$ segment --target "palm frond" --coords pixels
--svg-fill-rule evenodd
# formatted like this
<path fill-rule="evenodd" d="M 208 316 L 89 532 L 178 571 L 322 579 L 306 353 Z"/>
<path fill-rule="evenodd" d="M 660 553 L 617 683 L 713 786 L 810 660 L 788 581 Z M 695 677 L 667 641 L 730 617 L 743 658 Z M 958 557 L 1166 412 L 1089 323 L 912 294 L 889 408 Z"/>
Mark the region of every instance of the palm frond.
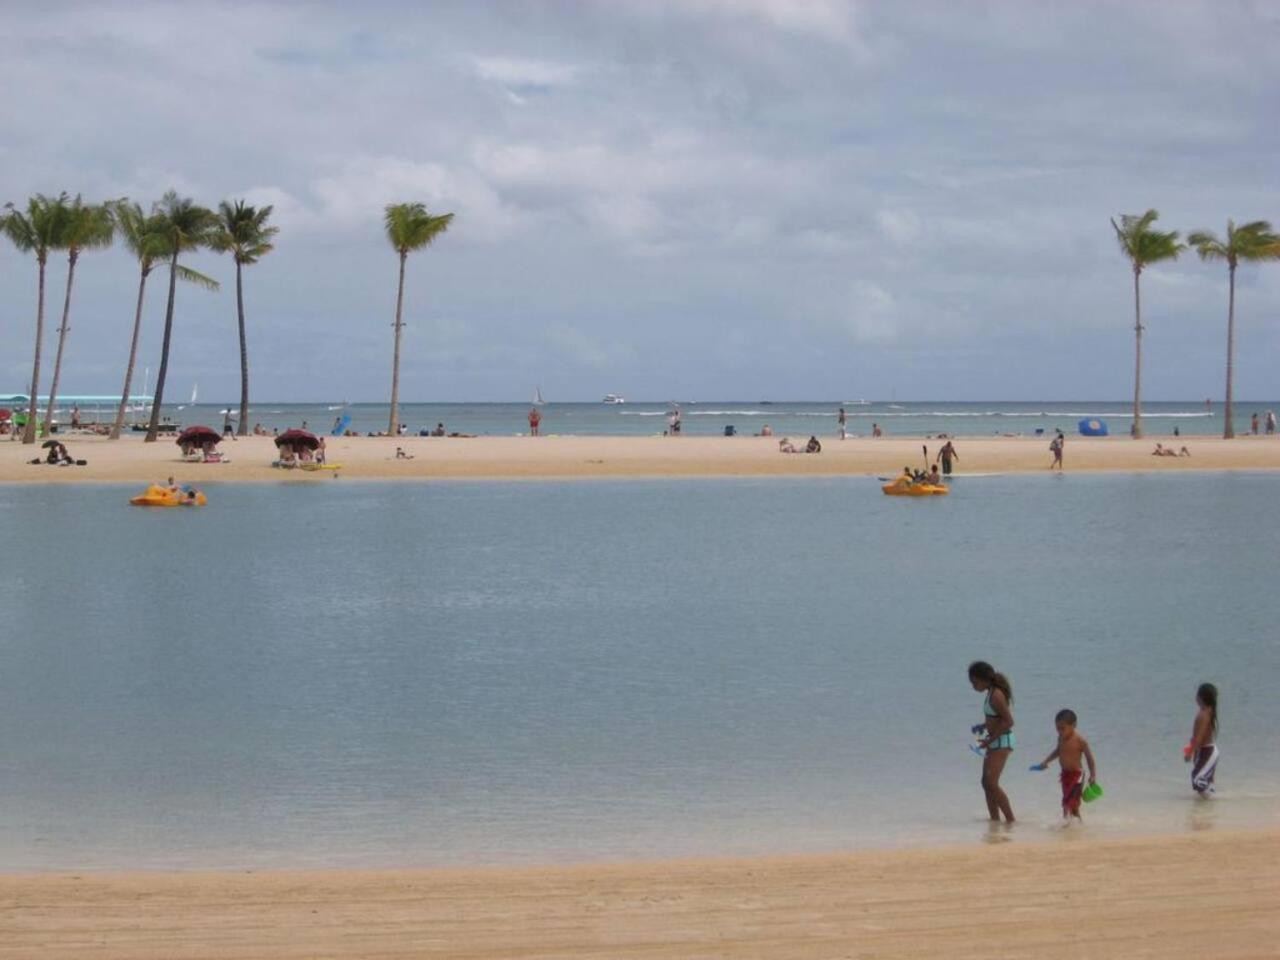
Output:
<path fill-rule="evenodd" d="M 217 252 L 231 252 L 238 264 L 253 264 L 274 249 L 273 239 L 279 232 L 279 227 L 267 226 L 267 221 L 274 209 L 272 204 L 257 208 L 248 205 L 242 200 L 236 201 L 234 205 L 224 200 L 219 205 L 217 226 L 211 236 L 210 247 Z"/>
<path fill-rule="evenodd" d="M 1142 216 L 1127 214 L 1121 215 L 1119 224 L 1113 217 L 1111 222 L 1123 254 L 1130 260 L 1136 272 L 1141 272 L 1147 265 L 1169 259 L 1176 259 L 1187 247 L 1178 240 L 1178 231 L 1163 232 L 1151 229 L 1160 214 L 1154 209 L 1150 209 Z"/>
<path fill-rule="evenodd" d="M 201 287 L 212 292 L 220 291 L 220 283 L 216 280 L 181 264 L 177 264 L 175 273 L 178 279 Z"/>
<path fill-rule="evenodd" d="M 428 245 L 439 235 L 447 230 L 455 214 L 431 215 L 420 201 L 388 205 L 385 209 L 384 222 L 388 239 L 392 246 L 403 255 Z"/>

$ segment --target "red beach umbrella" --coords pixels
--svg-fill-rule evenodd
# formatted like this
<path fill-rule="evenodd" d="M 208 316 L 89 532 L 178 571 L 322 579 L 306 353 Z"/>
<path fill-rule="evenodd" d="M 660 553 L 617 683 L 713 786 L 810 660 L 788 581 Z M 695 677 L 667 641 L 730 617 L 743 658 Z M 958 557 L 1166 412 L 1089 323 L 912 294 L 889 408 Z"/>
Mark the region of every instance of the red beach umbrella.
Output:
<path fill-rule="evenodd" d="M 207 443 L 217 444 L 222 438 L 218 432 L 207 426 L 201 425 L 194 425 L 185 429 L 180 433 L 175 442 L 180 446 L 189 444 L 197 446 L 202 446 Z"/>
<path fill-rule="evenodd" d="M 319 441 L 316 436 L 308 431 L 294 428 L 288 430 L 276 437 L 275 442 L 278 448 L 290 447 L 296 452 L 300 449 L 307 449 L 313 451 L 319 447 Z"/>

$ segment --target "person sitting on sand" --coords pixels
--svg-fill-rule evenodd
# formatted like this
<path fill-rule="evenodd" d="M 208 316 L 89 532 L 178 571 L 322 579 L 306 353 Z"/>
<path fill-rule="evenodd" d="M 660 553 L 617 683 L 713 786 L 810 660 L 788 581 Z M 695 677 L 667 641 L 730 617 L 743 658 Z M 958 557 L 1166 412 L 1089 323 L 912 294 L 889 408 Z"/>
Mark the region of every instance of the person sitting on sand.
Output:
<path fill-rule="evenodd" d="M 276 465 L 283 468 L 292 468 L 296 466 L 298 461 L 297 455 L 292 447 L 287 447 L 281 450 L 279 458 L 276 462 Z"/>
<path fill-rule="evenodd" d="M 815 436 L 811 435 L 805 449 L 805 453 L 820 453 L 822 449 L 821 444 Z"/>
<path fill-rule="evenodd" d="M 436 437 L 442 437 L 446 436 L 446 431 L 442 422 L 438 422 L 435 428 L 431 433 L 431 436 Z"/>
<path fill-rule="evenodd" d="M 401 460 L 414 459 L 414 455 L 406 453 L 403 448 L 397 446 L 395 453 L 395 459 Z"/>
<path fill-rule="evenodd" d="M 799 452 L 795 446 L 790 442 L 789 438 L 784 437 L 779 442 L 779 451 L 783 453 L 790 453 L 794 454 Z"/>
<path fill-rule="evenodd" d="M 259 423 L 255 423 L 252 433 L 256 436 L 265 436 L 266 432 L 265 428 Z"/>
<path fill-rule="evenodd" d="M 759 435 L 765 437 L 773 437 L 773 431 L 771 425 L 767 424 L 764 424 L 761 430 Z"/>

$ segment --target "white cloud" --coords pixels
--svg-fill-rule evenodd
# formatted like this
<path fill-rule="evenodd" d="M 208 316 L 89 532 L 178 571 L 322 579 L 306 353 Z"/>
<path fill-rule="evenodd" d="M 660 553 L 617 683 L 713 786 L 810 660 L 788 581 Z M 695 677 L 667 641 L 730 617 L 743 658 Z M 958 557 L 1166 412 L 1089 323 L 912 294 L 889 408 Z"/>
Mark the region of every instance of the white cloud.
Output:
<path fill-rule="evenodd" d="M 580 71 L 579 67 L 572 64 L 547 61 L 496 57 L 478 57 L 473 61 L 475 72 L 481 79 L 512 87 L 559 87 L 573 83 Z"/>

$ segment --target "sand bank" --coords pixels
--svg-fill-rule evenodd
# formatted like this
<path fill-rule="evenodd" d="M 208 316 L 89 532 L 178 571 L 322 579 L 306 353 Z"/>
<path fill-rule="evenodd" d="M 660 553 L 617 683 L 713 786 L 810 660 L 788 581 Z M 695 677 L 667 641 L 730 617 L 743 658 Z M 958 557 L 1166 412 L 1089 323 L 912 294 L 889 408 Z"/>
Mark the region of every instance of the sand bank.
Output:
<path fill-rule="evenodd" d="M 808 857 L 520 869 L 0 876 L 0 958 L 158 960 L 178 958 L 649 958 L 962 958 L 1018 957 L 1048 960 L 1126 958 L 1257 958 L 1275 956 L 1280 943 L 1280 833 L 1275 831 L 1096 841 L 1083 832 L 1051 842 L 994 844 L 937 851 L 905 851 Z"/>
<path fill-rule="evenodd" d="M 342 477 L 388 480 L 609 477 L 887 475 L 922 463 L 922 443 L 935 453 L 940 441 L 898 438 L 824 439 L 822 454 L 779 454 L 776 438 L 736 437 L 545 437 L 411 438 L 340 438 L 329 440 L 329 462 L 342 464 Z M 145 484 L 173 476 L 182 482 L 311 480 L 329 481 L 329 473 L 307 474 L 270 468 L 276 450 L 270 438 L 246 438 L 221 444 L 230 464 L 183 464 L 171 439 L 147 445 L 134 436 L 114 443 L 98 437 L 69 435 L 64 439 L 74 457 L 88 461 L 85 467 L 34 466 L 27 462 L 43 450 L 13 442 L 0 442 L 0 482 L 111 482 Z M 1232 440 L 1183 438 L 1191 457 L 1151 457 L 1154 442 L 1114 438 L 1067 438 L 1066 471 L 1280 470 L 1280 437 L 1247 437 Z M 957 439 L 958 473 L 1045 473 L 1052 457 L 1043 438 Z M 413 455 L 413 459 L 396 460 L 396 446 Z"/>

